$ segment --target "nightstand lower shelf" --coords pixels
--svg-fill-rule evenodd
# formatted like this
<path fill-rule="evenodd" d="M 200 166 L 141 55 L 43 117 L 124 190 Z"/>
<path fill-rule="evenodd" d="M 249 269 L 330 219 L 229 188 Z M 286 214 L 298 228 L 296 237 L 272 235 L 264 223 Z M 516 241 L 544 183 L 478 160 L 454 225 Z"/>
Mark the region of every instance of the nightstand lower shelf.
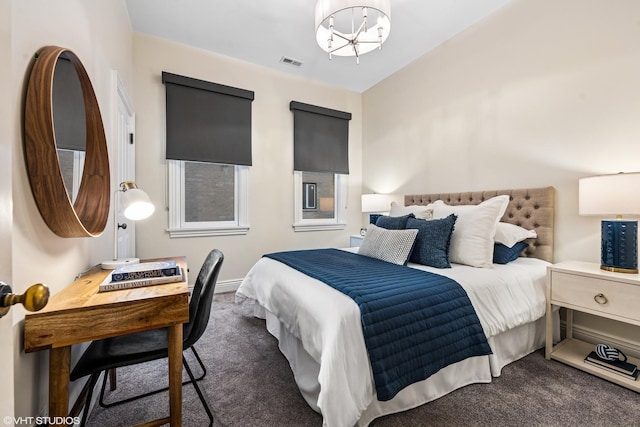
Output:
<path fill-rule="evenodd" d="M 584 362 L 584 357 L 596 348 L 594 344 L 588 343 L 574 338 L 570 338 L 562 341 L 554 346 L 550 354 L 550 358 L 556 360 L 604 379 L 620 385 L 640 393 L 640 381 L 635 381 Z M 629 356 L 628 361 L 640 367 L 640 360 Z"/>

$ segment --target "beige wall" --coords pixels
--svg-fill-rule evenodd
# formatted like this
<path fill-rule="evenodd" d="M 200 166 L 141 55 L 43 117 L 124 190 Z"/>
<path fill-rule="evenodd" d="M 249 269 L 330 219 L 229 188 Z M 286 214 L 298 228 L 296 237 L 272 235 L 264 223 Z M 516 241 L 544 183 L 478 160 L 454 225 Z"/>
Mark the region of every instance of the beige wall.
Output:
<path fill-rule="evenodd" d="M 279 250 L 335 246 L 347 247 L 349 234 L 358 232 L 361 220 L 359 196 L 361 185 L 361 94 L 338 89 L 290 76 L 286 74 L 189 47 L 135 33 L 134 40 L 135 96 L 136 100 L 136 179 L 141 188 L 145 189 L 159 208 L 151 218 L 137 223 L 137 257 L 152 257 L 174 255 L 186 255 L 192 268 L 190 279 L 194 280 L 198 269 L 210 249 L 219 247 L 225 255 L 225 263 L 220 275 L 220 282 L 240 280 L 263 253 Z M 169 238 L 166 204 L 167 182 L 164 157 L 165 129 L 165 89 L 161 81 L 162 70 L 173 73 L 254 91 L 255 99 L 252 104 L 252 150 L 253 162 L 249 174 L 249 217 L 250 229 L 247 235 L 187 238 Z M 294 208 L 293 203 L 293 118 L 288 106 L 292 100 L 353 113 L 350 125 L 350 164 L 347 227 L 344 231 L 294 232 L 292 228 Z"/>
<path fill-rule="evenodd" d="M 578 216 L 577 184 L 579 178 L 590 175 L 640 170 L 640 32 L 640 3 L 636 0 L 590 1 L 576 0 L 516 0 L 363 94 L 363 188 L 367 191 L 402 193 L 514 188 L 553 185 L 557 190 L 556 209 L 555 261 L 571 259 L 599 262 L 599 219 Z"/>
<path fill-rule="evenodd" d="M 131 30 L 124 1 L 102 0 L 97 1 L 69 0 L 60 1 L 36 0 L 23 0 L 10 2 L 10 16 L 11 34 L 9 47 L 4 38 L 0 38 L 2 52 L 9 52 L 2 57 L 11 58 L 11 82 L 5 95 L 10 97 L 10 127 L 6 133 L 2 126 L 3 140 L 8 135 L 11 141 L 10 154 L 12 161 L 11 180 L 2 180 L 0 191 L 10 191 L 4 186 L 10 186 L 13 206 L 11 251 L 12 277 L 2 279 L 12 282 L 14 291 L 21 293 L 32 283 L 45 282 L 54 293 L 70 283 L 77 274 L 111 255 L 111 236 L 108 232 L 96 239 L 62 239 L 53 234 L 40 217 L 29 186 L 23 153 L 21 124 L 24 94 L 28 70 L 34 54 L 40 47 L 48 45 L 64 46 L 74 51 L 82 61 L 93 83 L 103 118 L 108 139 L 110 140 L 112 91 L 111 69 L 117 70 L 125 84 L 131 86 L 133 81 L 131 58 Z M 25 354 L 22 349 L 22 321 L 24 314 L 22 307 L 12 309 L 14 341 L 13 364 L 15 377 L 15 416 L 38 416 L 46 406 L 48 381 L 46 352 Z M 73 357 L 77 357 L 77 348 Z"/>

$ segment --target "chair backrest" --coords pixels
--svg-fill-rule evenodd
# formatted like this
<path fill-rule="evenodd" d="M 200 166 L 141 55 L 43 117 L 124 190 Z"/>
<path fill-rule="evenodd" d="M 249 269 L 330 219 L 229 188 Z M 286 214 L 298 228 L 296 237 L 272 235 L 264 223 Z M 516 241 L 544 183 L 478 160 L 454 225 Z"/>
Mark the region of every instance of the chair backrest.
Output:
<path fill-rule="evenodd" d="M 206 258 L 197 277 L 189 305 L 189 322 L 184 325 L 183 334 L 183 348 L 186 349 L 192 346 L 201 336 L 204 332 L 209 321 L 213 296 L 218 275 L 224 259 L 223 253 L 217 249 L 213 249 Z"/>

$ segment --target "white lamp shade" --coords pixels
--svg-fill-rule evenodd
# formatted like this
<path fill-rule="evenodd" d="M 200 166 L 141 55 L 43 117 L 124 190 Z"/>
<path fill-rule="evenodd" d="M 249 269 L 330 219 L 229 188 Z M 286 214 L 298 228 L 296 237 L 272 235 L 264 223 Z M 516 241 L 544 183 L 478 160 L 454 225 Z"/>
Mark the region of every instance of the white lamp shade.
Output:
<path fill-rule="evenodd" d="M 362 212 L 365 213 L 385 212 L 390 210 L 390 203 L 389 196 L 384 194 L 364 194 L 361 196 Z"/>
<path fill-rule="evenodd" d="M 139 220 L 147 218 L 155 211 L 155 207 L 151 202 L 149 196 L 142 190 L 137 188 L 133 188 L 122 193 L 123 214 L 127 218 L 133 220 Z"/>
<path fill-rule="evenodd" d="M 579 215 L 596 215 L 600 216 L 613 215 L 640 215 L 640 172 L 624 173 L 596 176 L 579 179 Z"/>

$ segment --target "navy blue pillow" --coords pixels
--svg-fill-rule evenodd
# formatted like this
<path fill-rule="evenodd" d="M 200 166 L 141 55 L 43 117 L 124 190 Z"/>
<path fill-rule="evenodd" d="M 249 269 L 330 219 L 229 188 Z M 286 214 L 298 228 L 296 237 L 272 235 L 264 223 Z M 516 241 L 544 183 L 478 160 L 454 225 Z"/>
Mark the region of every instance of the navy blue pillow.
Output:
<path fill-rule="evenodd" d="M 529 246 L 527 242 L 522 241 L 517 243 L 512 247 L 510 248 L 503 244 L 499 243 L 495 243 L 494 246 L 493 262 L 497 264 L 506 264 L 517 259 L 523 251 Z"/>
<path fill-rule="evenodd" d="M 445 218 L 429 220 L 410 218 L 407 221 L 406 229 L 419 229 L 414 245 L 414 248 L 409 260 L 411 262 L 438 268 L 450 268 L 449 257 L 449 246 L 452 233 L 457 216 L 454 213 Z"/>
<path fill-rule="evenodd" d="M 393 230 L 401 230 L 406 228 L 407 220 L 410 218 L 415 218 L 414 213 L 409 214 L 404 216 L 393 217 L 384 215 L 379 217 L 376 222 L 375 225 L 382 228 Z"/>

